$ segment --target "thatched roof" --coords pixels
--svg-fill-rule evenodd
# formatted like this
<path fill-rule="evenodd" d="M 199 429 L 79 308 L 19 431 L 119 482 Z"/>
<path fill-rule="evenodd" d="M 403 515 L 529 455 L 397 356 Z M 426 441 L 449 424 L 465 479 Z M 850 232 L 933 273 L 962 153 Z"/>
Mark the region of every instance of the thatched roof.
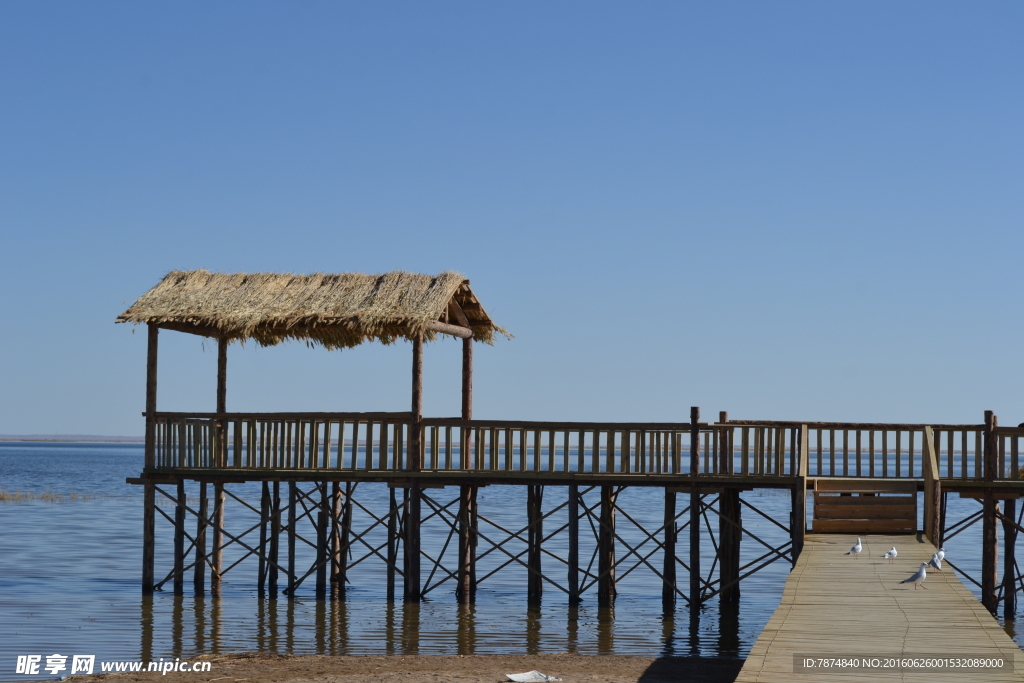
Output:
<path fill-rule="evenodd" d="M 297 275 L 272 273 L 234 274 L 193 271 L 173 271 L 117 318 L 117 322 L 156 324 L 164 328 L 235 341 L 253 340 L 266 347 L 292 338 L 331 348 L 350 348 L 369 340 L 391 344 L 399 338 L 413 339 L 420 335 L 429 340 L 441 332 L 468 337 L 491 344 L 495 332 L 510 336 L 505 330 L 493 323 L 469 287 L 469 281 L 455 271 L 434 276 L 396 271 L 380 275 L 367 275 L 358 273 Z"/>

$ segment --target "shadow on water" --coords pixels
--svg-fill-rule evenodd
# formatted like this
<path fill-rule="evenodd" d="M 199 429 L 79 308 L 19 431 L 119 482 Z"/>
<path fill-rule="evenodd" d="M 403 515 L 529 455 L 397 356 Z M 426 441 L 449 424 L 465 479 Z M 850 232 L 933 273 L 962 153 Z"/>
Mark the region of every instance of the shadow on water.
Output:
<path fill-rule="evenodd" d="M 291 600 L 261 599 L 256 601 L 253 628 L 255 651 L 270 653 L 295 653 L 299 644 L 304 651 L 325 655 L 348 655 L 358 651 L 365 645 L 366 625 L 352 618 L 351 607 L 345 600 Z M 215 596 L 166 596 L 170 629 L 159 628 L 153 596 L 143 597 L 140 603 L 140 654 L 146 662 L 168 653 L 156 641 L 161 631 L 169 636 L 170 656 L 186 656 L 193 652 L 216 654 L 231 650 L 232 646 L 223 642 L 223 598 Z M 658 628 L 662 642 L 660 667 L 710 660 L 741 661 L 741 649 L 739 605 L 722 603 L 718 608 L 717 644 L 711 657 L 700 651 L 702 634 L 700 616 L 667 608 L 661 613 Z M 425 623 L 424 605 L 413 603 L 386 603 L 379 644 L 385 654 L 412 655 L 421 653 L 421 636 L 424 629 L 428 639 L 439 624 Z M 620 654 L 620 644 L 616 642 L 615 606 L 601 607 L 587 614 L 579 607 L 573 605 L 566 608 L 564 639 L 567 653 L 580 655 L 579 636 L 582 621 L 590 620 L 589 626 L 596 637 L 591 653 L 606 655 Z M 459 655 L 481 654 L 481 643 L 489 634 L 480 630 L 478 608 L 474 605 L 459 605 L 454 615 L 453 631 L 455 650 Z M 526 606 L 522 622 L 525 654 L 538 655 L 548 652 L 546 645 L 552 634 L 545 631 L 556 623 L 536 605 Z M 652 675 L 663 676 L 670 669 L 654 668 Z M 312 615 L 311 625 L 305 615 Z"/>

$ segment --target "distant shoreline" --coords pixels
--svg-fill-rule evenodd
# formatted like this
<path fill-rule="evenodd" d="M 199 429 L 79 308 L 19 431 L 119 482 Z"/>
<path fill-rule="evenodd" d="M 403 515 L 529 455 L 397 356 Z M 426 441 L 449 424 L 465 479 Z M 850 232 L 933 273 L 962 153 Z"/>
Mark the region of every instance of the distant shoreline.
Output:
<path fill-rule="evenodd" d="M 0 442 L 37 442 L 60 443 L 137 443 L 141 444 L 145 443 L 145 437 L 140 437 L 99 436 L 77 435 L 56 435 L 52 436 L 36 435 L 0 435 Z"/>

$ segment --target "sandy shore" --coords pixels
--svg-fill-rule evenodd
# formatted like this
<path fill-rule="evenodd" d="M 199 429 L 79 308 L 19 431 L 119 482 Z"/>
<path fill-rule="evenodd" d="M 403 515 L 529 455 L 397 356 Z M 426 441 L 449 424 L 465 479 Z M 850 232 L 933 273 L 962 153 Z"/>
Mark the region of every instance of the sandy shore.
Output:
<path fill-rule="evenodd" d="M 167 673 L 104 674 L 72 677 L 74 681 L 110 680 L 125 683 L 183 682 L 258 683 L 354 683 L 358 681 L 377 683 L 442 683 L 498 683 L 506 680 L 504 674 L 526 672 L 535 669 L 569 683 L 732 683 L 742 665 L 742 661 L 692 658 L 660 658 L 629 656 L 589 656 L 565 654 L 500 656 L 294 656 L 237 654 L 206 656 L 197 659 L 211 662 L 211 671 L 204 673 Z"/>

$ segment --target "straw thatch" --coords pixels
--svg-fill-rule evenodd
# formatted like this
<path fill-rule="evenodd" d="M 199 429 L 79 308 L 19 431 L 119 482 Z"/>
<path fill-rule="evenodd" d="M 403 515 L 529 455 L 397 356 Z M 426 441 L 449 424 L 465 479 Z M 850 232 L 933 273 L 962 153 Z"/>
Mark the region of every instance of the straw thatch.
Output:
<path fill-rule="evenodd" d="M 438 323 L 457 325 L 458 310 L 449 304 L 457 304 L 468 321 L 474 340 L 492 343 L 495 332 L 510 336 L 505 330 L 493 323 L 469 287 L 469 281 L 455 271 L 433 276 L 396 271 L 380 275 L 368 275 L 355 273 L 298 275 L 273 273 L 233 274 L 196 271 L 173 271 L 117 318 L 117 322 L 144 323 L 166 328 L 234 341 L 253 340 L 268 347 L 293 338 L 333 349 L 353 347 L 370 340 L 390 344 L 400 338 L 414 339 L 419 335 L 428 340 L 436 338 Z"/>

